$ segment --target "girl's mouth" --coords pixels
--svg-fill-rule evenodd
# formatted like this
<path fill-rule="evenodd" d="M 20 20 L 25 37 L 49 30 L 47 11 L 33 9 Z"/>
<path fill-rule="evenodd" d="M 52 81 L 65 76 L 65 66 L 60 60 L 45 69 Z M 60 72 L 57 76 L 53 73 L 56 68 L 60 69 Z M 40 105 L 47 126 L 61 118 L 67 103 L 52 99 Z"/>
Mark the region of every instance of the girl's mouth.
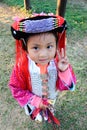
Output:
<path fill-rule="evenodd" d="M 44 63 L 48 62 L 48 59 L 40 59 L 38 60 L 43 63 L 46 62 Z"/>

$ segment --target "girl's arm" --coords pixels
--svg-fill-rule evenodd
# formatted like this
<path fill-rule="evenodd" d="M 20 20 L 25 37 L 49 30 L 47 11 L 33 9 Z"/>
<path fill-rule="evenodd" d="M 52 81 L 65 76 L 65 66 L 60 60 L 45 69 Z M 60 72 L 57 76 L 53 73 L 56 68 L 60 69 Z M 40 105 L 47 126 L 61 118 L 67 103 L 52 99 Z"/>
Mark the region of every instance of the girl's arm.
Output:
<path fill-rule="evenodd" d="M 63 47 L 61 50 L 61 52 L 57 51 L 58 59 L 59 57 L 57 68 L 58 66 L 58 75 L 57 88 L 62 91 L 63 90 L 72 90 L 73 91 L 75 89 L 76 79 L 75 75 L 71 66 L 68 61 L 67 56 L 65 56 Z"/>
<path fill-rule="evenodd" d="M 65 90 L 69 90 L 73 91 L 75 88 L 76 81 L 76 77 L 70 64 L 68 68 L 68 69 L 63 72 L 59 71 L 58 70 L 58 75 L 57 88 L 58 89 L 61 91 Z"/>

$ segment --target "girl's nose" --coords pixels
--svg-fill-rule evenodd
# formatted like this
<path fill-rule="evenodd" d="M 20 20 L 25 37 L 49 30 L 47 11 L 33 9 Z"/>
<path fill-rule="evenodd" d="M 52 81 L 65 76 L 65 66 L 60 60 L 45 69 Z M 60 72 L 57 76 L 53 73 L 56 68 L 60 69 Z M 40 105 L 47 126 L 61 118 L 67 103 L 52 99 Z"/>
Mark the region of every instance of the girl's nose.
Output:
<path fill-rule="evenodd" d="M 46 50 L 44 49 L 40 51 L 39 56 L 42 57 L 47 57 L 47 55 L 48 55 Z"/>

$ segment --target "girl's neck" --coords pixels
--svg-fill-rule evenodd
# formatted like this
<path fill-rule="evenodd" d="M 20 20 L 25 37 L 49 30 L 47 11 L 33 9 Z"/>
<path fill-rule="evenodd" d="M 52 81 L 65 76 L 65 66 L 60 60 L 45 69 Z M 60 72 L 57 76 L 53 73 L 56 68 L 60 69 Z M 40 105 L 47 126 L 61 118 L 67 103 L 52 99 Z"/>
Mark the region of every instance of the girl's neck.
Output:
<path fill-rule="evenodd" d="M 40 69 L 41 74 L 43 74 L 47 73 L 47 70 L 48 64 L 43 65 L 39 64 L 36 64 Z"/>

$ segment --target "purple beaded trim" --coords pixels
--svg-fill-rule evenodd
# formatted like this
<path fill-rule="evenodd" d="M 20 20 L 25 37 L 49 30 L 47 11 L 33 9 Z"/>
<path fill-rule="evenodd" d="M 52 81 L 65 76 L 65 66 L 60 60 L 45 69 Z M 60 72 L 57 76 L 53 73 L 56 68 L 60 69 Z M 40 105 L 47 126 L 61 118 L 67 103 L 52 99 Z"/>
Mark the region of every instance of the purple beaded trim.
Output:
<path fill-rule="evenodd" d="M 38 33 L 50 31 L 58 27 L 58 19 L 56 18 L 46 18 L 48 19 L 34 20 L 26 20 L 22 22 L 20 22 L 19 29 L 19 31 L 22 31 L 28 33 Z"/>

